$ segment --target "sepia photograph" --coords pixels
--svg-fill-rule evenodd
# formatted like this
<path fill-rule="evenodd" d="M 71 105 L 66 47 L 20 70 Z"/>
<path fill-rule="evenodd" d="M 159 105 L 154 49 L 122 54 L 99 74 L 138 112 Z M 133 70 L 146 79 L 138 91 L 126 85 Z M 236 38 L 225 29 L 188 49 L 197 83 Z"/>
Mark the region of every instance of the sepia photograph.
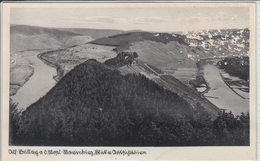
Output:
<path fill-rule="evenodd" d="M 224 7 L 220 3 L 208 6 L 203 4 L 154 3 L 143 4 L 113 3 L 109 4 L 99 3 L 89 3 L 85 6 L 74 7 L 63 3 L 59 6 L 32 5 L 27 7 L 9 4 L 8 11 L 8 19 L 4 24 L 7 37 L 4 41 L 8 44 L 3 55 L 6 64 L 3 79 L 7 81 L 4 93 L 5 111 L 1 114 L 6 116 L 7 147 L 117 147 L 121 148 L 138 147 L 152 147 L 156 148 L 165 147 L 240 147 L 248 148 L 254 146 L 255 132 L 255 73 L 251 70 L 255 70 L 254 28 L 253 5 L 249 3 L 241 3 L 236 5 L 227 3 Z"/>

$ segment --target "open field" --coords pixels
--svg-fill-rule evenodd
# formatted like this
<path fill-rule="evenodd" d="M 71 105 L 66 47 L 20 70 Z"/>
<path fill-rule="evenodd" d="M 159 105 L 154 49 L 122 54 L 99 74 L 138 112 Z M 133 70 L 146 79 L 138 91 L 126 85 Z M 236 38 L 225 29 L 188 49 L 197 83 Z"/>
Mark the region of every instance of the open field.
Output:
<path fill-rule="evenodd" d="M 26 65 L 22 66 L 19 66 L 15 68 L 11 68 L 10 71 L 10 95 L 15 95 L 16 93 L 19 89 L 19 88 L 25 84 L 33 74 L 34 72 L 34 68 L 30 66 L 25 66 Z"/>
<path fill-rule="evenodd" d="M 27 58 L 28 54 L 25 53 L 27 52 L 18 52 L 12 51 L 10 57 L 10 91 L 9 93 L 11 96 L 16 94 L 16 93 L 19 89 L 22 86 L 26 83 L 33 74 L 34 72 L 34 68 L 30 65 L 32 65 L 30 61 Z"/>
<path fill-rule="evenodd" d="M 57 67 L 55 68 L 61 68 L 58 70 L 62 70 L 57 74 L 59 75 L 57 80 L 58 80 L 62 77 L 77 65 L 78 65 L 89 59 L 95 59 L 98 61 L 103 63 L 105 61 L 114 57 L 116 57 L 116 53 L 113 51 L 113 47 L 100 45 L 88 44 L 83 44 L 85 45 L 80 45 L 71 47 L 69 48 L 52 51 L 41 54 L 41 59 L 43 59 L 53 65 Z"/>
<path fill-rule="evenodd" d="M 133 51 L 137 52 L 138 56 L 138 59 L 148 63 L 164 71 L 167 70 L 175 70 L 179 67 L 196 67 L 195 63 L 198 58 L 198 56 L 193 54 L 192 52 L 188 50 L 186 45 L 182 44 L 180 44 L 176 41 L 172 41 L 166 44 L 160 42 L 150 41 L 144 41 L 140 42 L 137 42 L 133 43 L 129 50 L 125 50 L 128 51 Z"/>
<path fill-rule="evenodd" d="M 189 83 L 191 79 L 194 80 L 196 78 L 197 74 L 197 68 L 179 68 L 175 71 L 174 72 L 173 76 L 184 83 L 184 84 L 189 85 Z"/>
<path fill-rule="evenodd" d="M 137 42 L 133 43 L 129 50 L 125 50 L 128 51 L 137 52 L 138 56 L 137 60 L 139 60 L 148 64 L 154 66 L 159 69 L 164 73 L 166 73 L 173 76 L 182 81 L 186 84 L 188 84 L 189 80 L 195 78 L 197 69 L 196 68 L 196 62 L 199 58 L 199 55 L 193 53 L 193 51 L 183 44 L 179 44 L 178 42 L 174 41 L 172 41 L 166 44 L 160 42 L 150 41 L 144 41 L 140 42 Z"/>

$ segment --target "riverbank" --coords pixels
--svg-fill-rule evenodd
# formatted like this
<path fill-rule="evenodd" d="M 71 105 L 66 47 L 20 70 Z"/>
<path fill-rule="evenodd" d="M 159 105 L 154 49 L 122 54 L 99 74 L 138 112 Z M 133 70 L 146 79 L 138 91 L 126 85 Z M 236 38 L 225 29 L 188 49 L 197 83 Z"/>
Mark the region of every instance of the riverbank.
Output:
<path fill-rule="evenodd" d="M 109 59 L 113 58 L 117 56 L 116 52 L 112 51 L 113 47 L 110 47 L 98 45 L 88 44 L 89 43 L 81 45 L 80 45 L 64 49 L 60 49 L 46 52 L 38 54 L 38 58 L 41 60 L 46 64 L 50 66 L 55 68 L 57 73 L 53 78 L 57 82 L 65 75 L 70 71 L 76 66 L 84 62 L 89 59 L 95 59 L 98 61 L 102 63 Z"/>
<path fill-rule="evenodd" d="M 64 71 L 61 66 L 62 65 L 60 65 L 56 63 L 55 64 L 49 61 L 44 58 L 43 57 L 45 53 L 46 55 L 46 52 L 42 53 L 41 53 L 37 55 L 37 59 L 38 58 L 42 61 L 47 65 L 56 69 L 57 75 L 53 76 L 53 78 L 57 83 L 64 75 Z"/>
<path fill-rule="evenodd" d="M 215 66 L 211 64 L 207 64 L 206 66 L 205 64 L 203 71 L 205 80 L 207 81 L 209 86 L 211 89 L 206 93 L 203 95 L 211 102 L 218 107 L 223 110 L 230 111 L 235 115 L 240 115 L 242 112 L 245 113 L 249 112 L 249 99 L 243 99 L 230 89 L 224 81 L 219 73 L 219 69 Z"/>
<path fill-rule="evenodd" d="M 34 73 L 34 68 L 30 66 L 18 66 L 20 67 L 16 67 L 10 70 L 10 76 L 11 74 L 10 83 L 9 95 L 11 96 L 15 95 L 20 88 L 29 80 Z"/>
<path fill-rule="evenodd" d="M 41 51 L 27 51 L 24 53 L 24 58 L 28 60 L 28 61 L 34 69 L 34 73 L 26 83 L 21 87 L 20 88 L 14 96 L 11 96 L 11 98 L 14 103 L 18 103 L 17 108 L 22 110 L 23 109 L 24 110 L 39 99 L 40 98 L 44 96 L 56 83 L 56 82 L 53 78 L 54 75 L 56 75 L 56 69 L 47 65 L 42 61 L 38 58 L 38 53 L 39 55 Z"/>
<path fill-rule="evenodd" d="M 246 98 L 237 93 L 225 80 L 225 79 L 221 73 L 219 72 L 220 75 L 222 79 L 225 83 L 233 92 L 239 96 L 244 99 L 246 99 Z"/>

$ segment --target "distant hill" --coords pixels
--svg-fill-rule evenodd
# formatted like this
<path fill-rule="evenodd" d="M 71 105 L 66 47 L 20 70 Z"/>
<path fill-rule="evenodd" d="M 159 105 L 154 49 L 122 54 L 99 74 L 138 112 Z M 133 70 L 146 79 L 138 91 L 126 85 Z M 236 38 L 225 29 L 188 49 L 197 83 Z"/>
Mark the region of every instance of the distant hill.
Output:
<path fill-rule="evenodd" d="M 136 52 L 138 55 L 137 61 L 143 62 L 153 66 L 158 69 L 161 70 L 167 74 L 172 74 L 179 68 L 197 68 L 196 63 L 198 61 L 202 58 L 211 57 L 235 55 L 247 55 L 249 48 L 249 29 L 231 29 L 229 30 L 209 30 L 195 31 L 179 34 L 171 33 L 154 33 L 139 31 L 116 34 L 111 36 L 99 38 L 86 44 L 72 46 L 63 50 L 55 50 L 45 55 L 45 58 L 53 64 L 57 63 L 62 69 L 66 73 L 72 69 L 75 65 L 79 64 L 88 59 L 94 58 L 102 62 L 114 56 L 112 50 L 117 54 L 121 52 Z M 75 34 L 90 34 L 93 30 L 93 33 L 102 33 L 106 36 L 115 32 L 122 32 L 117 30 L 107 30 L 107 33 L 103 30 L 87 29 L 61 29 L 64 31 Z"/>
<path fill-rule="evenodd" d="M 90 41 L 93 40 L 90 36 L 80 34 L 67 31 L 63 31 L 56 29 L 40 27 L 32 26 L 21 25 L 17 25 L 15 26 L 11 26 L 10 29 L 10 42 L 11 50 L 14 51 L 32 50 L 35 49 L 52 49 L 65 48 L 74 45 L 82 44 Z"/>
<path fill-rule="evenodd" d="M 71 46 L 84 44 L 88 42 L 101 37 L 105 37 L 120 33 L 124 32 L 123 31 L 117 30 L 109 30 L 87 29 L 77 29 L 69 28 L 71 29 L 55 28 L 49 28 L 33 26 L 23 25 L 11 25 L 10 28 L 10 35 L 11 39 L 10 42 L 11 50 L 14 51 L 18 51 L 38 49 L 53 49 L 53 50 L 61 48 L 66 48 Z"/>
<path fill-rule="evenodd" d="M 165 43 L 165 44 L 171 41 L 177 41 L 181 44 L 187 44 L 183 41 L 184 39 L 184 37 L 180 35 L 174 36 L 170 35 L 172 34 L 164 33 L 158 33 L 142 32 L 129 32 L 127 33 L 110 36 L 107 38 L 102 38 L 89 42 L 91 43 L 101 45 L 115 46 L 116 47 L 115 50 L 120 52 L 121 51 L 128 49 L 130 48 L 131 43 L 148 40 L 158 42 Z"/>
<path fill-rule="evenodd" d="M 247 55 L 249 50 L 249 29 L 228 29 L 226 30 L 208 30 L 194 31 L 186 33 L 179 34 L 140 32 L 131 32 L 110 36 L 106 38 L 102 38 L 91 41 L 90 43 L 101 45 L 115 46 L 114 51 L 120 52 L 125 51 L 135 52 L 139 55 L 138 59 L 154 66 L 160 69 L 165 71 L 170 70 L 175 70 L 178 68 L 196 67 L 196 62 L 201 58 L 218 56 L 241 55 Z"/>
<path fill-rule="evenodd" d="M 93 39 L 97 39 L 110 36 L 112 35 L 119 34 L 126 32 L 126 31 L 119 30 L 105 29 L 93 29 L 77 28 L 57 28 L 62 31 L 67 31 L 83 35 L 87 35 L 91 37 Z"/>

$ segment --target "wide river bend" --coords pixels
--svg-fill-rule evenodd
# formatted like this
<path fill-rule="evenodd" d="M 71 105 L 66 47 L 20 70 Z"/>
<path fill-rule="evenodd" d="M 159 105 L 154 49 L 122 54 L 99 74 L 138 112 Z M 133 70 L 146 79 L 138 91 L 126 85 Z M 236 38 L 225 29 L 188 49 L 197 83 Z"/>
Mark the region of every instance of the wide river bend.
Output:
<path fill-rule="evenodd" d="M 17 91 L 16 95 L 15 95 L 11 97 L 13 102 L 18 103 L 18 109 L 22 109 L 24 110 L 30 105 L 46 94 L 56 83 L 54 79 L 53 80 L 53 76 L 57 74 L 55 68 L 49 66 L 43 62 L 36 56 L 44 51 L 26 51 L 24 56 L 30 63 L 30 64 L 34 69 L 34 73 L 28 81 Z"/>

